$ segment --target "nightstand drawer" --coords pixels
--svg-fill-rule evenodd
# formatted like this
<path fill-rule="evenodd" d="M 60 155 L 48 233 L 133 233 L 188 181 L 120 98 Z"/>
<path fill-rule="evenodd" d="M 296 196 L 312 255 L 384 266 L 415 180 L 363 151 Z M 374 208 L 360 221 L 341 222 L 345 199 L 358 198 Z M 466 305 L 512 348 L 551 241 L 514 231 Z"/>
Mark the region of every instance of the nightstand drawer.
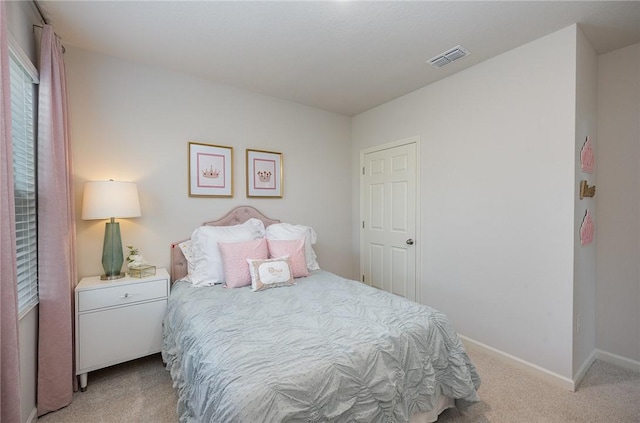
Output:
<path fill-rule="evenodd" d="M 167 281 L 162 279 L 153 281 L 123 285 L 117 285 L 101 289 L 97 289 L 78 292 L 78 311 L 80 312 L 102 308 L 122 305 L 159 298 L 163 298 L 167 297 Z"/>

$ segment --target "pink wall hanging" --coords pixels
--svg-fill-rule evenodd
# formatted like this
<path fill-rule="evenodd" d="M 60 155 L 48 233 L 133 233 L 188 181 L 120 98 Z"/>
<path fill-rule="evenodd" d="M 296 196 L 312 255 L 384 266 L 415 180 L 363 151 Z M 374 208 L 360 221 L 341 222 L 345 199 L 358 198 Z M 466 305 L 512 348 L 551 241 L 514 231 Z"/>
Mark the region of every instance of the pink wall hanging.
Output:
<path fill-rule="evenodd" d="M 587 209 L 580 228 L 580 235 L 581 245 L 588 245 L 593 241 L 595 229 L 595 225 L 590 213 Z"/>
<path fill-rule="evenodd" d="M 587 137 L 582 147 L 580 155 L 581 167 L 582 171 L 588 173 L 592 173 L 595 165 L 595 154 L 589 137 Z"/>

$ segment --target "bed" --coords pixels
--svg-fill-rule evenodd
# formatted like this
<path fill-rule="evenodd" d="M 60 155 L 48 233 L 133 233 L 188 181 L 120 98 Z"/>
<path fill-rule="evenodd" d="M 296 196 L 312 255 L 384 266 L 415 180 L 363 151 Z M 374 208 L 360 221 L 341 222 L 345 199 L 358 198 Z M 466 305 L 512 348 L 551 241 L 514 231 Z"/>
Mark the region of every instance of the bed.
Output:
<path fill-rule="evenodd" d="M 173 283 L 164 324 L 163 356 L 178 394 L 178 414 L 180 422 L 429 422 L 434 422 L 441 411 L 454 406 L 465 407 L 479 400 L 477 393 L 480 378 L 446 316 L 434 309 L 338 276 L 323 270 L 314 270 L 306 277 L 295 279 L 295 284 L 256 292 L 249 286 L 231 289 L 218 285 L 197 288 L 185 280 L 189 275 L 189 262 L 175 242 L 171 249 L 171 275 Z M 225 226 L 242 224 L 250 219 L 259 219 L 266 228 L 280 221 L 268 218 L 252 207 L 243 206 L 234 209 L 222 218 L 204 225 Z"/>

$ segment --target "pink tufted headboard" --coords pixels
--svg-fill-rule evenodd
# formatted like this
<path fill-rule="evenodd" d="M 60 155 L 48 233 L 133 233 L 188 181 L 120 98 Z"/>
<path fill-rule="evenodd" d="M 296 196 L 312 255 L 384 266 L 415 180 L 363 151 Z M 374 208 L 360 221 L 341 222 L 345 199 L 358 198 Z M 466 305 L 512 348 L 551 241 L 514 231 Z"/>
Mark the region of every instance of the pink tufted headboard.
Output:
<path fill-rule="evenodd" d="M 217 220 L 203 223 L 203 225 L 212 226 L 230 226 L 240 224 L 245 222 L 251 218 L 256 218 L 262 220 L 265 227 L 275 223 L 280 223 L 280 220 L 272 219 L 268 218 L 255 208 L 250 206 L 238 206 L 230 211 L 224 216 Z M 171 244 L 171 265 L 170 274 L 172 283 L 187 275 L 188 269 L 186 260 L 178 245 L 182 242 L 186 241 L 186 239 Z"/>

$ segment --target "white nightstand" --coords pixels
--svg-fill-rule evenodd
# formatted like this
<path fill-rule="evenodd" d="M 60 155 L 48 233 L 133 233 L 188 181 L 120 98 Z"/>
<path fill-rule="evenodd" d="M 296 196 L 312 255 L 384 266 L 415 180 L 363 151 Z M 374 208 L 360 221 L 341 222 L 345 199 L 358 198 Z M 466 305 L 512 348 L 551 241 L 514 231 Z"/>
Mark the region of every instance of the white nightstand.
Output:
<path fill-rule="evenodd" d="M 80 378 L 81 391 L 86 391 L 88 372 L 159 352 L 162 348 L 162 324 L 166 311 L 170 286 L 168 272 L 164 269 L 157 269 L 155 276 L 140 278 L 126 277 L 118 280 L 104 281 L 98 276 L 83 278 L 75 289 L 76 373 Z"/>

